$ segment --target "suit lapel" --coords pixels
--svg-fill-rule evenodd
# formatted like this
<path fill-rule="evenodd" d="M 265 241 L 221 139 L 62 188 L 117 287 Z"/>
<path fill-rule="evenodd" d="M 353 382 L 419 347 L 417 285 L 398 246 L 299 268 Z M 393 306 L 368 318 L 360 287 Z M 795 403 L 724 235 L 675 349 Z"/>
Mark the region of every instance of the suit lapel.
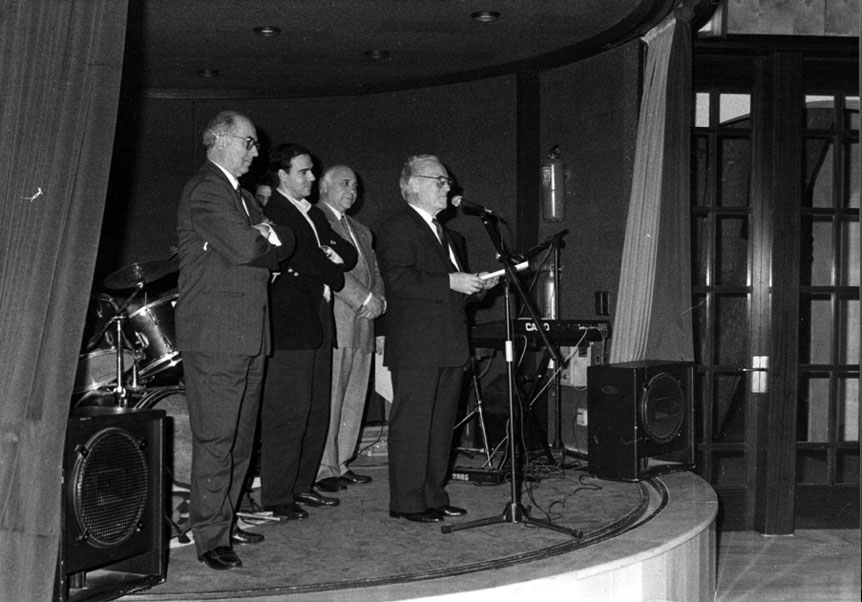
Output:
<path fill-rule="evenodd" d="M 243 189 L 240 186 L 235 192 L 236 202 L 238 209 L 250 225 L 253 223 L 252 218 L 252 213 L 254 206 L 247 196 L 245 196 Z"/>
<path fill-rule="evenodd" d="M 260 220 L 253 222 L 250 214 L 254 205 L 250 204 L 246 197 L 246 205 L 248 208 L 248 213 L 243 205 L 242 200 L 244 198 L 242 187 L 234 188 L 231 182 L 218 166 L 209 161 L 205 164 L 210 171 L 218 176 L 218 177 L 231 192 L 234 199 L 235 206 L 240 213 L 246 220 L 250 224 L 259 222 Z"/>
<path fill-rule="evenodd" d="M 352 218 L 344 214 L 344 223 L 338 221 L 338 227 L 339 233 L 344 239 L 357 245 L 358 257 L 357 267 L 361 265 L 366 277 L 364 281 L 369 282 L 371 274 L 367 260 L 367 255 L 369 251 L 366 247 L 364 239 L 362 237 L 362 233 L 355 223 L 351 223 Z"/>
<path fill-rule="evenodd" d="M 408 206 L 406 210 L 415 224 L 421 235 L 426 241 L 424 246 L 430 249 L 435 249 L 435 252 L 443 263 L 448 272 L 456 271 L 452 265 L 449 256 L 444 247 L 437 238 L 430 225 L 420 216 L 416 210 Z"/>

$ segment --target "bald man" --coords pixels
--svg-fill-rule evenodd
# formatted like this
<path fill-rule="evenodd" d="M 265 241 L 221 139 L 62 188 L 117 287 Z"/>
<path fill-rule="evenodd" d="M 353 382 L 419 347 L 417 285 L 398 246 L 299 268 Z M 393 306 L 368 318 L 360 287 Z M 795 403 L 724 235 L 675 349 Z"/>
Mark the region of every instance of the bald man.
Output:
<path fill-rule="evenodd" d="M 190 501 L 190 520 L 199 559 L 214 570 L 228 570 L 243 566 L 232 545 L 261 543 L 264 535 L 238 529 L 235 515 L 250 462 L 262 387 L 265 357 L 270 347 L 267 285 L 272 271 L 292 254 L 296 241 L 290 228 L 268 224 L 253 196 L 240 188 L 238 178 L 247 172 L 259 149 L 255 127 L 246 116 L 227 110 L 212 118 L 202 135 L 207 161 L 185 187 L 178 205 L 177 226 L 179 266 L 179 293 L 176 308 L 177 345 L 182 354 L 192 445 L 192 463 Z"/>
<path fill-rule="evenodd" d="M 326 443 L 318 473 L 317 489 L 327 492 L 336 492 L 349 486 L 371 482 L 371 476 L 354 473 L 347 465 L 354 458 L 364 409 L 375 345 L 374 320 L 385 311 L 386 303 L 382 278 L 372 245 L 372 235 L 368 227 L 347 214 L 357 199 L 357 179 L 353 170 L 342 164 L 327 169 L 319 184 L 321 206 L 334 231 L 356 247 L 359 257 L 356 266 L 345 274 L 345 286 L 334 294 L 333 310 L 335 319 L 337 346 L 333 351 L 330 419 Z"/>

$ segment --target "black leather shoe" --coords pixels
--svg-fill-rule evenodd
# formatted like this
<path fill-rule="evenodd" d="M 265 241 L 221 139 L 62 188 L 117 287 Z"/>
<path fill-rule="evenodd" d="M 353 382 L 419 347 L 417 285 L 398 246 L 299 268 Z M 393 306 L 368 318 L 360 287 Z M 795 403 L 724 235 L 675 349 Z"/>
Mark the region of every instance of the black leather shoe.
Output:
<path fill-rule="evenodd" d="M 308 512 L 296 503 L 290 503 L 288 504 L 269 506 L 264 506 L 264 509 L 273 513 L 273 516 L 279 518 L 282 522 L 290 520 L 301 520 L 308 517 Z"/>
<path fill-rule="evenodd" d="M 372 482 L 372 477 L 365 475 L 359 475 L 349 470 L 339 477 L 339 480 L 346 485 L 365 484 Z"/>
<path fill-rule="evenodd" d="M 427 510 L 422 512 L 410 513 L 406 513 L 390 510 L 388 515 L 392 518 L 403 518 L 410 521 L 424 523 L 438 522 L 443 520 L 442 515 L 432 510 Z"/>
<path fill-rule="evenodd" d="M 457 507 L 446 505 L 448 506 L 438 507 L 431 510 L 437 513 L 443 517 L 453 517 L 462 516 L 467 514 L 467 510 Z"/>
<path fill-rule="evenodd" d="M 347 486 L 341 482 L 340 478 L 336 477 L 327 477 L 316 482 L 316 487 L 322 491 L 332 493 L 347 489 Z"/>
<path fill-rule="evenodd" d="M 263 534 L 247 531 L 235 526 L 230 537 L 231 544 L 250 545 L 262 543 L 265 538 Z"/>
<path fill-rule="evenodd" d="M 340 505 L 340 499 L 332 497 L 323 496 L 316 492 L 311 491 L 302 493 L 294 494 L 294 499 L 298 502 L 313 506 L 321 506 L 330 507 Z"/>
<path fill-rule="evenodd" d="M 214 570 L 228 570 L 241 567 L 242 562 L 238 555 L 234 552 L 232 548 L 224 546 L 220 546 L 212 550 L 210 550 L 199 556 L 199 560 L 204 563 L 210 568 Z"/>

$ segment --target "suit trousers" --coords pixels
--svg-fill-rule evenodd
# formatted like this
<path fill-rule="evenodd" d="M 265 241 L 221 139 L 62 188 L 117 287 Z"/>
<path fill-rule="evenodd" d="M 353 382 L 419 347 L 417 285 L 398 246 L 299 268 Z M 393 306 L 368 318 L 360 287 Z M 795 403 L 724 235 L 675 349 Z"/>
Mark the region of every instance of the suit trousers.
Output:
<path fill-rule="evenodd" d="M 261 416 L 261 503 L 266 506 L 280 505 L 294 502 L 294 494 L 312 491 L 326 440 L 329 421 L 332 361 L 332 327 L 328 304 L 322 303 L 323 340 L 319 348 L 292 350 L 276 349 L 269 359 L 264 386 Z"/>
<path fill-rule="evenodd" d="M 388 449 L 390 496 L 390 509 L 398 512 L 413 513 L 449 505 L 449 498 L 444 489 L 448 476 L 453 430 L 457 414 L 464 371 L 464 367 L 426 368 L 402 368 L 392 367 L 392 376 L 394 401 L 390 412 Z"/>
<path fill-rule="evenodd" d="M 251 356 L 183 351 L 184 376 L 192 441 L 192 456 L 190 506 L 190 520 L 197 550 L 199 555 L 220 546 L 230 546 L 230 533 L 243 490 L 252 452 L 259 406 L 265 359 L 263 355 Z"/>
<path fill-rule="evenodd" d="M 364 352 L 354 348 L 339 348 L 333 350 L 332 367 L 332 387 L 329 425 L 326 443 L 317 477 L 320 479 L 340 476 L 347 472 L 347 464 L 354 456 L 360 431 L 365 405 L 373 356 L 372 352 Z"/>

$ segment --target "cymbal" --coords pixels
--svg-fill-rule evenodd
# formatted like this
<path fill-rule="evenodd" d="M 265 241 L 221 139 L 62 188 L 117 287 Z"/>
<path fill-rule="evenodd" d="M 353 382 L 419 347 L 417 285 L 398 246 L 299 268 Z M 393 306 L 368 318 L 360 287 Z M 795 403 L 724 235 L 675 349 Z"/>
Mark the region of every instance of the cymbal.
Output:
<path fill-rule="evenodd" d="M 135 287 L 141 283 L 146 284 L 157 280 L 170 273 L 177 271 L 176 262 L 165 260 L 153 260 L 131 264 L 110 274 L 104 279 L 103 284 L 106 288 L 113 289 L 123 289 Z"/>

